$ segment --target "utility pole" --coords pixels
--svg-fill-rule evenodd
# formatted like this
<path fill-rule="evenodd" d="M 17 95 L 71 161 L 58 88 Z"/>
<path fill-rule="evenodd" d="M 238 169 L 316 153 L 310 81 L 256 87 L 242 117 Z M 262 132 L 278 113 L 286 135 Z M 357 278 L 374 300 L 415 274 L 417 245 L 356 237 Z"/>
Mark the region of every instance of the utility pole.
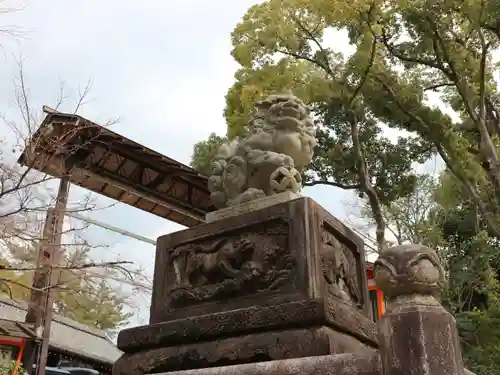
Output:
<path fill-rule="evenodd" d="M 33 287 L 31 294 L 30 302 L 25 320 L 28 323 L 34 324 L 35 330 L 39 343 L 35 362 L 36 364 L 35 375 L 45 375 L 45 369 L 47 361 L 50 336 L 50 330 L 53 314 L 54 288 L 59 280 L 60 270 L 54 269 L 54 267 L 60 264 L 62 250 L 61 245 L 64 217 L 67 204 L 70 184 L 69 180 L 65 175 L 60 181 L 55 207 L 48 208 L 44 226 L 42 238 L 38 245 L 38 254 L 37 269 L 34 276 Z M 31 373 L 31 369 L 26 369 Z"/>

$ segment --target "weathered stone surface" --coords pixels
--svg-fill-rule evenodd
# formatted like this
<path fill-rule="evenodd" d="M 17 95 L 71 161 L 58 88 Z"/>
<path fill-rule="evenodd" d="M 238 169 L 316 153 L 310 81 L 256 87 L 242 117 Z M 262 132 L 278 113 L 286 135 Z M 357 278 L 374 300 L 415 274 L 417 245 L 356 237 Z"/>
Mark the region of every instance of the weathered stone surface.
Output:
<path fill-rule="evenodd" d="M 312 357 L 273 361 L 239 365 L 199 369 L 195 370 L 179 371 L 169 372 L 168 375 L 271 375 L 375 375 L 379 375 L 381 370 L 379 353 L 373 352 L 366 355 L 344 354 Z M 159 375 L 166 375 L 168 374 L 164 373 Z"/>
<path fill-rule="evenodd" d="M 388 298 L 387 310 L 379 324 L 379 341 L 384 375 L 412 374 L 417 375 L 441 374 L 446 375 L 463 375 L 464 371 L 455 320 L 441 305 L 437 299 L 444 283 L 444 273 L 436 253 L 431 249 L 421 245 L 405 245 L 388 249 L 382 253 L 374 265 L 375 278 L 377 285 Z"/>
<path fill-rule="evenodd" d="M 231 206 L 214 211 L 208 213 L 205 218 L 207 222 L 211 222 L 241 215 L 253 211 L 259 210 L 278 204 L 287 202 L 301 197 L 301 195 L 290 191 L 285 191 L 277 194 L 260 198 L 237 205 Z"/>
<path fill-rule="evenodd" d="M 439 297 L 445 282 L 444 272 L 437 255 L 435 251 L 423 245 L 409 244 L 386 249 L 381 255 L 374 264 L 374 277 L 377 285 L 384 293 L 385 297 L 398 297 L 404 295 L 412 295 L 416 294 L 425 295 L 431 295 L 435 297 Z"/>
<path fill-rule="evenodd" d="M 229 218 L 216 221 L 164 236 L 158 240 L 151 312 L 151 325 L 126 330 L 120 333 L 117 344 L 126 353 L 115 365 L 114 373 L 126 375 L 197 368 L 347 352 L 361 353 L 377 346 L 377 332 L 375 324 L 369 318 L 365 268 L 363 253 L 363 242 L 347 228 L 309 198 L 301 198 Z"/>
<path fill-rule="evenodd" d="M 399 311 L 391 311 L 380 323 L 380 339 L 381 351 L 385 353 L 383 362 L 386 369 L 385 375 L 394 375 L 404 373 L 411 370 L 417 375 L 433 374 L 454 375 L 463 374 L 463 366 L 455 323 L 451 315 L 440 306 L 431 306 L 426 300 L 413 298 L 405 301 L 413 306 L 395 306 Z"/>
<path fill-rule="evenodd" d="M 344 327 L 345 331 L 359 333 L 369 339 L 376 340 L 376 327 L 368 318 L 368 311 L 365 268 L 363 255 L 363 242 L 353 233 L 321 207 L 308 197 L 294 200 L 225 220 L 221 220 L 160 237 L 158 241 L 151 312 L 151 324 L 219 313 L 226 311 L 283 304 L 311 300 L 324 300 L 324 323 Z M 207 331 L 204 327 L 198 326 L 200 331 Z"/>
<path fill-rule="evenodd" d="M 191 369 L 284 359 L 323 355 L 346 352 L 369 355 L 373 349 L 346 335 L 334 331 L 325 327 L 306 329 L 294 329 L 251 334 L 212 341 L 179 346 L 172 346 L 146 350 L 122 356 L 115 364 L 113 368 L 113 375 L 134 375 Z"/>
<path fill-rule="evenodd" d="M 117 343 L 120 350 L 128 352 L 147 348 L 195 342 L 220 337 L 234 336 L 265 330 L 274 330 L 281 327 L 300 326 L 313 326 L 325 321 L 325 312 L 323 300 L 305 300 L 268 306 L 256 306 L 212 314 L 197 316 L 158 323 L 141 327 L 136 327 L 124 330 L 119 333 Z"/>
<path fill-rule="evenodd" d="M 259 215 L 260 211 L 230 219 L 213 222 L 158 238 L 150 322 L 154 323 L 183 317 L 200 315 L 271 303 L 278 303 L 297 299 L 297 285 L 303 284 L 300 272 L 306 265 L 297 264 L 298 244 L 290 244 L 291 231 L 301 229 L 290 221 L 289 205 L 272 206 L 267 210 L 268 216 Z"/>
<path fill-rule="evenodd" d="M 363 241 L 308 197 L 291 201 L 235 217 L 198 226 L 158 238 L 151 317 L 151 323 L 183 317 L 267 304 L 272 302 L 316 298 L 328 296 L 361 311 L 367 311 L 366 280 L 363 255 Z"/>
<path fill-rule="evenodd" d="M 300 191 L 302 183 L 301 173 L 305 167 L 312 159 L 314 149 L 316 145 L 316 127 L 309 115 L 309 109 L 301 100 L 291 95 L 272 95 L 256 105 L 257 112 L 248 125 L 248 132 L 241 137 L 230 142 L 222 145 L 215 157 L 212 166 L 212 174 L 209 180 L 208 186 L 211 192 L 211 199 L 215 206 L 222 207 L 237 205 L 257 199 L 286 191 L 296 193 Z"/>
<path fill-rule="evenodd" d="M 352 308 L 351 306 L 340 303 L 334 298 L 325 298 L 325 311 L 327 324 L 333 327 L 338 331 L 347 333 L 363 341 L 375 346 L 378 341 L 377 329 L 376 324 L 360 311 Z"/>
<path fill-rule="evenodd" d="M 325 310 L 324 301 L 320 299 L 316 300 L 305 300 L 261 307 L 257 306 L 235 310 L 158 323 L 124 330 L 119 333 L 117 343 L 121 351 L 132 352 L 139 350 L 164 346 L 177 345 L 211 339 L 241 335 L 265 330 L 269 331 L 296 326 L 301 326 L 305 327 L 329 324 L 340 332 L 347 333 L 355 338 L 372 346 L 376 346 L 376 337 L 374 333 L 374 325 L 366 325 L 366 316 L 356 312 L 354 317 L 349 316 L 349 312 L 353 309 L 346 308 L 343 315 L 331 316 L 329 311 L 340 311 L 340 309 L 332 308 Z M 350 324 L 357 318 L 361 324 L 356 325 L 357 330 Z M 345 325 L 338 322 L 344 321 Z M 368 327 L 368 331 L 362 331 Z"/>

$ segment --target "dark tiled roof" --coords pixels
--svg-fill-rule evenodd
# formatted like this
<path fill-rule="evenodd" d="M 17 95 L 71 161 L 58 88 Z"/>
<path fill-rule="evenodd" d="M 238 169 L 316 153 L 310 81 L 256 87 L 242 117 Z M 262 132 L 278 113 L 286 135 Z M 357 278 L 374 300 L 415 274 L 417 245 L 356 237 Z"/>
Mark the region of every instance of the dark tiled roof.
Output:
<path fill-rule="evenodd" d="M 19 338 L 28 339 L 34 338 L 35 334 L 32 329 L 32 325 L 28 324 L 29 323 L 17 322 L 12 320 L 6 319 L 0 319 L 0 335 L 3 336 Z"/>
<path fill-rule="evenodd" d="M 97 361 L 112 364 L 121 356 L 122 352 L 118 349 L 104 332 L 100 330 L 91 328 L 75 321 L 61 316 L 55 315 L 51 327 L 50 340 L 50 344 L 53 348 L 65 351 L 76 355 L 88 357 Z M 14 301 L 3 295 L 0 295 L 0 319 L 5 319 L 19 322 L 23 322 L 25 318 L 27 307 L 26 302 Z"/>

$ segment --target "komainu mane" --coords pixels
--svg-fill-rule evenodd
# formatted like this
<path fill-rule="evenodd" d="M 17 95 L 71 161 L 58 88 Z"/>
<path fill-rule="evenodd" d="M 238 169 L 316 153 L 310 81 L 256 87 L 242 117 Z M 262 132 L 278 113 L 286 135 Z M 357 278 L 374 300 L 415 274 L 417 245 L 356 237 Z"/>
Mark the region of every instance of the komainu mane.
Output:
<path fill-rule="evenodd" d="M 212 167 L 212 174 L 209 180 L 209 187 L 211 194 L 211 198 L 215 206 L 222 207 L 235 205 L 266 196 L 288 191 L 298 193 L 302 185 L 302 179 L 301 174 L 308 163 L 312 160 L 314 149 L 316 145 L 316 128 L 309 115 L 309 109 L 301 100 L 292 95 L 273 95 L 256 104 L 256 113 L 249 124 L 247 133 L 243 136 L 221 146 L 215 157 Z"/>

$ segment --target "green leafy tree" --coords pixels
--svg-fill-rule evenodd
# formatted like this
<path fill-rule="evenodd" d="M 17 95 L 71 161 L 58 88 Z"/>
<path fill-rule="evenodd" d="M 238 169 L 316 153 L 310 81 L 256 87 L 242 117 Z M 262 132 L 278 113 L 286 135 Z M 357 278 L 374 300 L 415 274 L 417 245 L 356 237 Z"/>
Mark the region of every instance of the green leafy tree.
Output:
<path fill-rule="evenodd" d="M 388 205 L 382 206 L 382 214 L 386 224 L 386 230 L 388 234 L 388 245 L 401 245 L 407 243 L 423 243 L 434 248 L 442 245 L 442 241 L 441 229 L 438 224 L 436 216 L 436 210 L 440 207 L 435 198 L 436 191 L 439 185 L 439 181 L 432 175 L 426 174 L 418 174 L 412 193 L 394 200 Z M 369 202 L 365 200 L 362 205 L 356 204 L 356 212 L 353 213 L 355 217 L 365 224 L 363 229 L 368 229 L 366 235 L 369 236 L 370 229 L 377 225 L 372 216 Z"/>
<path fill-rule="evenodd" d="M 18 375 L 27 375 L 28 373 L 23 367 L 21 363 L 16 361 L 12 359 L 10 355 L 4 355 L 4 353 L 0 353 L 0 374 L 5 375 L 15 374 Z"/>
<path fill-rule="evenodd" d="M 233 56 L 241 66 L 235 76 L 236 81 L 227 93 L 225 113 L 229 140 L 244 133 L 253 110 L 253 103 L 271 93 L 291 91 L 309 104 L 318 123 L 319 146 L 306 177 L 306 185 L 325 184 L 357 191 L 368 203 L 370 217 L 375 225 L 379 250 L 386 246 L 385 233 L 398 223 L 407 225 L 399 234 L 398 242 L 416 240 L 438 247 L 450 279 L 446 297 L 447 305 L 457 315 L 467 366 L 479 374 L 497 373 L 500 336 L 490 330 L 498 323 L 498 241 L 500 237 L 500 166 L 498 159 L 500 128 L 500 99 L 494 79 L 500 68 L 492 53 L 500 46 L 500 0 L 445 1 L 425 0 L 356 0 L 352 1 L 290 0 L 268 0 L 250 8 L 232 34 Z M 421 217 L 403 209 L 416 202 L 415 187 L 422 183 L 414 171 L 414 164 L 425 161 L 433 154 L 438 154 L 446 166 L 438 187 L 429 196 Z M 342 55 L 328 39 L 332 32 L 346 33 L 355 52 Z M 389 128 L 399 131 L 398 140 L 389 139 L 384 131 Z"/>
<path fill-rule="evenodd" d="M 220 146 L 222 145 L 226 138 L 218 136 L 214 133 L 211 133 L 206 141 L 198 142 L 194 147 L 194 151 L 192 156 L 190 165 L 196 170 L 201 173 L 205 175 L 210 175 L 211 171 L 211 163 Z"/>
<path fill-rule="evenodd" d="M 447 274 L 448 282 L 443 298 L 444 304 L 456 317 L 466 366 L 477 374 L 500 374 L 498 365 L 500 361 L 500 330 L 498 329 L 500 314 L 499 261 L 498 252 L 499 244 L 497 239 L 488 235 L 487 226 L 475 204 L 465 191 L 463 185 L 451 173 L 444 171 L 438 181 L 431 176 L 420 176 L 412 194 L 394 201 L 390 207 L 384 207 L 384 216 L 388 229 L 399 244 L 411 242 L 424 244 L 437 249 Z M 365 205 L 360 211 L 360 216 L 373 226 L 370 210 Z"/>
<path fill-rule="evenodd" d="M 498 64 L 494 63 L 492 53 L 499 45 L 498 35 L 488 26 L 496 22 L 500 4 L 499 0 L 465 2 L 457 1 L 436 2 L 432 1 L 397 2 L 387 10 L 376 15 L 365 14 L 365 22 L 388 56 L 403 64 L 406 75 L 419 76 L 419 86 L 435 91 L 440 100 L 459 115 L 459 120 L 451 124 L 427 117 L 417 111 L 386 81 L 380 80 L 381 90 L 386 93 L 394 106 L 407 115 L 419 136 L 432 142 L 450 173 L 454 175 L 481 212 L 490 232 L 497 237 L 500 233 L 496 217 L 498 213 L 500 172 L 497 152 L 499 129 L 499 98 L 493 76 L 498 70 Z"/>
<path fill-rule="evenodd" d="M 439 248 L 449 279 L 445 301 L 456 317 L 462 344 L 462 348 L 466 366 L 477 374 L 499 374 L 500 352 L 500 333 L 499 326 L 500 318 L 499 249 L 500 244 L 497 238 L 489 235 L 488 227 L 474 201 L 465 193 L 463 185 L 453 176 L 445 174 L 435 196 L 439 206 L 433 217 L 441 230 L 442 243 Z M 462 196 L 456 194 L 462 191 Z"/>
<path fill-rule="evenodd" d="M 410 1 L 371 1 L 269 0 L 250 8 L 232 34 L 233 49 L 232 54 L 241 67 L 236 74 L 236 81 L 227 94 L 225 114 L 228 125 L 227 137 L 231 138 L 244 133 L 253 109 L 253 102 L 271 93 L 290 90 L 310 105 L 319 123 L 319 148 L 307 174 L 309 184 L 326 184 L 357 191 L 369 199 L 373 217 L 377 224 L 377 243 L 383 248 L 385 227 L 381 207 L 411 192 L 416 181 L 412 163 L 425 161 L 432 153 L 438 153 L 478 207 L 491 233 L 499 237 L 500 232 L 496 217 L 499 206 L 496 191 L 498 168 L 496 152 L 498 134 L 499 102 L 492 76 L 499 69 L 492 61 L 492 52 L 499 44 L 496 16 L 500 7 L 499 0 L 437 2 L 432 0 Z M 345 57 L 328 42 L 327 35 L 340 30 L 347 33 L 355 52 Z M 387 127 L 403 131 L 397 141 L 390 140 L 383 134 Z M 442 110 L 428 102 L 429 92 L 447 107 Z M 450 110 L 458 114 L 458 121 L 449 115 Z"/>

